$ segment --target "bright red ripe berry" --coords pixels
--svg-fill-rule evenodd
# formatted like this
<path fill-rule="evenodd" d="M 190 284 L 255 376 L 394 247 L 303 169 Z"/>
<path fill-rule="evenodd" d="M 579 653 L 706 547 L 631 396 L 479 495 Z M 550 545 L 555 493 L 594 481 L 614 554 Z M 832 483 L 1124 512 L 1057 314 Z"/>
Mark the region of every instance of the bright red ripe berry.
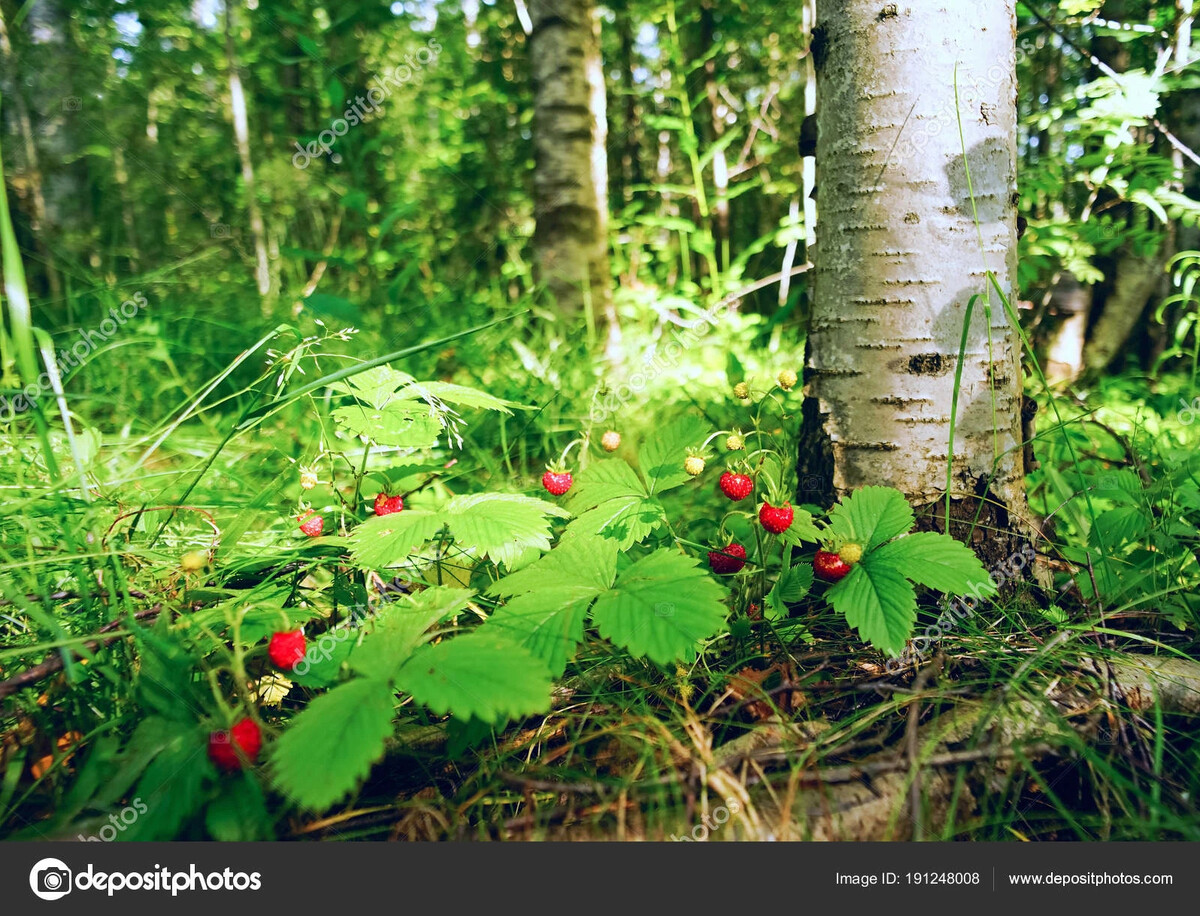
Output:
<path fill-rule="evenodd" d="M 560 496 L 566 493 L 571 487 L 573 483 L 573 475 L 569 472 L 556 472 L 547 470 L 542 477 L 542 485 L 549 493 L 555 496 Z"/>
<path fill-rule="evenodd" d="M 740 571 L 745 565 L 746 551 L 744 547 L 736 543 L 732 543 L 719 551 L 712 551 L 708 553 L 709 564 L 713 572 L 719 575 L 730 574 Z"/>
<path fill-rule="evenodd" d="M 381 492 L 375 499 L 374 504 L 374 510 L 376 515 L 381 516 L 396 513 L 402 511 L 404 506 L 402 497 L 398 495 L 394 496 L 389 496 L 385 493 Z"/>
<path fill-rule="evenodd" d="M 271 638 L 268 648 L 268 655 L 272 662 L 280 669 L 290 671 L 304 658 L 306 650 L 306 639 L 302 629 L 288 632 L 276 632 Z"/>
<path fill-rule="evenodd" d="M 721 490 L 730 500 L 737 501 L 745 498 L 753 492 L 754 484 L 753 480 L 746 475 L 725 471 L 719 479 L 719 486 Z"/>
<path fill-rule="evenodd" d="M 324 521 L 322 516 L 313 514 L 306 517 L 302 520 L 299 526 L 299 530 L 308 537 L 317 537 L 321 535 L 323 531 Z"/>
<path fill-rule="evenodd" d="M 262 739 L 260 729 L 254 721 L 243 717 L 231 729 L 212 732 L 209 737 L 208 746 L 208 756 L 217 767 L 227 772 L 233 772 L 242 769 L 242 761 L 238 754 L 239 747 L 247 762 L 254 762 L 262 748 Z"/>
<path fill-rule="evenodd" d="M 817 551 L 813 563 L 814 572 L 817 577 L 829 582 L 838 582 L 848 574 L 852 567 L 841 558 L 838 554 L 826 551 Z"/>
<path fill-rule="evenodd" d="M 790 527 L 794 518 L 794 509 L 788 504 L 777 507 L 773 507 L 764 501 L 759 513 L 760 522 L 767 531 L 777 534 L 781 533 Z"/>

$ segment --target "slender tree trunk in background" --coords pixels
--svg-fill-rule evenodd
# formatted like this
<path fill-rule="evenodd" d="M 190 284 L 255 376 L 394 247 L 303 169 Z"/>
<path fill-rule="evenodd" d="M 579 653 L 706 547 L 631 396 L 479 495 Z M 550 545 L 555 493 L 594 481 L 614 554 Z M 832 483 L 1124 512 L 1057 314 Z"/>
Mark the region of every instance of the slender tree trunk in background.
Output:
<path fill-rule="evenodd" d="M 814 58 L 811 47 L 811 37 L 816 21 L 816 0 L 805 0 L 802 12 L 803 39 L 810 52 L 805 55 L 803 66 L 805 79 L 804 104 L 805 123 L 815 124 L 817 92 Z M 802 165 L 802 191 L 804 204 L 805 258 L 810 260 L 810 253 L 816 242 L 815 228 L 817 215 L 816 198 L 816 170 L 815 157 L 804 149 L 803 140 L 801 145 Z"/>
<path fill-rule="evenodd" d="M 638 100 L 634 82 L 634 58 L 632 24 L 629 8 L 627 3 L 617 13 L 616 27 L 618 32 L 620 52 L 619 68 L 621 76 L 620 85 L 623 98 L 623 132 L 620 143 L 622 190 L 622 201 L 628 205 L 635 197 L 634 187 L 645 184 L 641 155 L 641 127 Z"/>
<path fill-rule="evenodd" d="M 246 100 L 239 73 L 234 41 L 233 20 L 235 4 L 231 1 L 226 7 L 225 24 L 225 38 L 232 119 L 252 237 L 254 245 L 256 266 L 255 275 L 258 292 L 263 299 L 262 309 L 264 317 L 268 317 L 271 311 L 269 297 L 271 289 L 265 225 L 256 194 L 255 178 L 250 146 Z"/>
<path fill-rule="evenodd" d="M 1083 369 L 1083 352 L 1087 329 L 1090 307 L 1090 292 L 1070 273 L 1064 271 L 1049 292 L 1049 310 L 1062 320 L 1050 336 L 1046 350 L 1045 373 L 1048 382 L 1052 384 L 1073 381 Z"/>
<path fill-rule="evenodd" d="M 977 294 L 961 374 L 951 482 L 956 518 L 978 519 L 971 536 L 986 558 L 1007 556 L 1025 534 L 1019 339 L 986 275 L 985 264 L 1015 308 L 1016 248 L 1015 0 L 992 0 L 978 4 L 882 4 L 876 0 L 820 0 L 813 47 L 818 89 L 817 165 L 820 213 L 800 460 L 801 498 L 840 495 L 871 483 L 896 487 L 920 508 L 927 527 L 942 528 L 955 374 L 968 301 Z M 979 218 L 977 231 L 962 152 L 964 145 Z M 990 328 L 985 317 L 984 297 L 990 297 Z M 955 525 L 952 532 L 963 537 L 968 524 Z M 959 105 L 955 107 L 956 65 Z"/>
<path fill-rule="evenodd" d="M 728 267 L 730 254 L 730 211 L 728 197 L 729 173 L 725 150 L 720 144 L 726 129 L 725 119 L 727 107 L 720 97 L 716 71 L 717 62 L 716 57 L 709 57 L 704 64 L 705 78 L 705 90 L 711 127 L 711 140 L 714 151 L 712 161 L 714 189 L 713 216 L 713 233 L 719 266 L 723 270 Z M 715 25 L 712 0 L 704 0 L 701 6 L 701 56 L 709 55 L 715 40 Z"/>
<path fill-rule="evenodd" d="M 32 213 L 31 226 L 36 248 L 43 261 L 43 270 L 51 299 L 60 299 L 62 290 L 53 254 L 46 240 L 48 229 L 47 209 L 37 148 L 30 114 L 23 90 L 15 78 L 19 71 L 18 62 L 8 35 L 3 10 L 0 8 L 0 59 L 3 63 L 3 71 L 10 77 L 3 81 L 4 100 L 12 106 L 19 132 Z"/>
<path fill-rule="evenodd" d="M 1162 276 L 1165 263 L 1164 250 L 1150 257 L 1139 257 L 1128 252 L 1119 260 L 1114 285 L 1105 301 L 1103 310 L 1093 326 L 1084 350 L 1085 369 L 1092 372 L 1102 371 L 1124 348 L 1146 307 L 1147 302 Z"/>
<path fill-rule="evenodd" d="M 606 129 L 603 118 L 604 86 L 596 22 L 590 0 L 566 4 L 555 0 L 531 0 L 528 5 L 532 28 L 529 44 L 534 96 L 534 209 L 536 220 L 534 247 L 539 276 L 563 314 L 570 318 L 580 316 L 590 304 L 590 316 L 605 316 L 610 310 L 611 297 L 607 231 L 607 167 L 604 140 Z"/>

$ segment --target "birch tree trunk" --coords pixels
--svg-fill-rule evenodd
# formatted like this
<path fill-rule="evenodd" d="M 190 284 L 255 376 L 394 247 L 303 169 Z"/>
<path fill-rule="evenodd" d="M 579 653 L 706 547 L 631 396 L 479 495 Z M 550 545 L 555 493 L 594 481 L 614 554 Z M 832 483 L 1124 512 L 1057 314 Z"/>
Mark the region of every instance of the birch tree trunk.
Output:
<path fill-rule="evenodd" d="M 46 237 L 50 231 L 42 175 L 32 121 L 23 88 L 17 80 L 18 60 L 9 38 L 2 8 L 0 10 L 0 58 L 4 65 L 4 73 L 0 81 L 0 88 L 4 93 L 4 100 L 11 103 L 15 113 L 24 161 L 24 170 L 30 193 L 32 214 L 31 225 L 35 244 L 42 260 L 49 296 L 55 300 L 60 299 L 62 291 L 54 256 Z"/>
<path fill-rule="evenodd" d="M 899 4 L 868 0 L 819 0 L 813 52 L 818 88 L 816 162 L 820 188 L 814 299 L 809 333 L 805 421 L 800 444 L 801 489 L 818 489 L 826 499 L 872 483 L 897 487 L 917 506 L 941 506 L 946 491 L 952 403 L 960 342 L 969 300 L 977 294 L 961 374 L 951 482 L 956 517 L 974 519 L 977 506 L 984 504 L 972 533 L 1004 554 L 1012 547 L 996 534 L 1024 528 L 1020 342 L 986 273 L 990 269 L 1010 302 L 1015 303 L 1016 217 L 1015 0 L 946 4 Z"/>
<path fill-rule="evenodd" d="M 590 0 L 565 3 L 560 0 L 530 0 L 528 6 L 532 27 L 529 42 L 534 94 L 534 205 L 536 221 L 534 245 L 539 277 L 565 316 L 577 316 L 590 304 L 590 316 L 604 316 L 610 311 L 609 262 L 607 243 L 607 162 L 605 148 L 605 96 L 597 27 Z"/>
<path fill-rule="evenodd" d="M 256 195 L 255 177 L 250 147 L 247 108 L 236 56 L 233 29 L 234 3 L 227 4 L 225 15 L 225 37 L 232 118 L 237 151 L 240 163 L 247 209 L 254 246 L 256 267 L 255 274 L 257 290 L 263 299 L 262 309 L 264 317 L 269 317 L 270 274 L 268 260 L 265 224 Z"/>

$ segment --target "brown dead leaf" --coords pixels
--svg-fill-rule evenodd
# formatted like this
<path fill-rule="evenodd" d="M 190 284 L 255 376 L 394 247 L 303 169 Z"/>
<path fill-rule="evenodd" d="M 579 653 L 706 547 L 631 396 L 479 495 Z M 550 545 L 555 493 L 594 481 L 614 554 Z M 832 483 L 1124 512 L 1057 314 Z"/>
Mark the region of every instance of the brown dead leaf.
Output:
<path fill-rule="evenodd" d="M 807 699 L 801 691 L 788 685 L 795 681 L 795 671 L 789 664 L 777 662 L 764 669 L 744 668 L 731 677 L 727 687 L 734 703 L 745 703 L 744 707 L 756 720 L 763 721 L 776 716 L 776 710 L 786 713 L 791 712 L 806 704 Z"/>

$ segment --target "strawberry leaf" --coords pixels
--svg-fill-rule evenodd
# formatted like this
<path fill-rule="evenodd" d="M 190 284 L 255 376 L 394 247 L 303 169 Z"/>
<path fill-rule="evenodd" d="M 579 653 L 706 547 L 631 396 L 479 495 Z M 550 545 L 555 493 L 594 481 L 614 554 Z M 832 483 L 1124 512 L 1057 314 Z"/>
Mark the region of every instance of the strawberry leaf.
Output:
<path fill-rule="evenodd" d="M 350 681 L 314 699 L 292 722 L 275 744 L 271 755 L 275 786 L 302 807 L 316 811 L 324 810 L 350 792 L 384 753 L 386 740 L 393 732 L 394 689 L 388 681 L 376 678 L 358 678 Z"/>
<path fill-rule="evenodd" d="M 645 480 L 648 495 L 660 493 L 683 484 L 690 479 L 683 466 L 687 447 L 700 445 L 712 429 L 704 419 L 694 416 L 686 416 L 659 429 L 648 438 L 639 451 L 638 459 L 642 475 Z"/>
<path fill-rule="evenodd" d="M 635 657 L 647 657 L 660 665 L 694 657 L 697 642 L 712 636 L 723 627 L 727 611 L 722 601 L 726 592 L 698 565 L 699 561 L 665 547 L 641 559 L 618 575 L 614 588 L 601 595 L 594 606 L 592 617 L 602 636 L 625 648 Z"/>
<path fill-rule="evenodd" d="M 827 599 L 859 633 L 862 638 L 877 648 L 892 655 L 899 655 L 911 635 L 915 621 L 916 600 L 914 589 L 901 570 L 870 555 L 854 566 L 844 578 L 825 593 Z"/>
<path fill-rule="evenodd" d="M 666 519 L 662 505 L 655 499 L 634 496 L 608 500 L 595 508 L 584 513 L 570 523 L 561 538 L 561 543 L 569 543 L 577 539 L 592 541 L 598 537 L 613 540 L 622 552 L 640 542 Z"/>
<path fill-rule="evenodd" d="M 482 493 L 453 497 L 440 512 L 415 509 L 369 518 L 357 527 L 350 537 L 352 554 L 357 564 L 371 569 L 399 565 L 446 524 L 460 549 L 487 553 L 495 563 L 513 564 L 530 548 L 549 549 L 550 516 L 567 516 L 566 511 L 546 501 L 515 494 Z"/>
<path fill-rule="evenodd" d="M 601 537 L 579 537 L 565 541 L 522 570 L 510 574 L 491 585 L 487 590 L 488 594 L 505 597 L 536 591 L 549 585 L 564 585 L 593 587 L 598 591 L 611 587 L 616 571 L 617 546 L 613 540 Z"/>
<path fill-rule="evenodd" d="M 356 527 L 349 538 L 353 558 L 359 567 L 378 569 L 397 565 L 401 563 L 442 528 L 444 521 L 443 517 L 427 510 L 405 509 L 404 511 L 383 516 L 373 516 Z"/>
<path fill-rule="evenodd" d="M 910 530 L 914 522 L 912 509 L 899 491 L 889 487 L 867 486 L 859 489 L 844 498 L 830 510 L 828 529 L 841 540 L 860 544 L 865 551 L 869 551 L 889 540 Z"/>
<path fill-rule="evenodd" d="M 780 601 L 788 603 L 795 603 L 800 601 L 808 594 L 813 582 L 814 574 L 811 565 L 806 564 L 798 566 L 790 567 L 783 571 L 772 589 L 772 593 L 777 595 Z"/>
<path fill-rule="evenodd" d="M 458 546 L 488 554 L 495 563 L 513 564 L 529 548 L 549 550 L 550 516 L 567 517 L 567 511 L 547 501 L 515 494 L 479 493 L 454 497 L 445 507 L 442 513 Z"/>
<path fill-rule="evenodd" d="M 514 402 L 502 399 L 483 391 L 451 383 L 436 381 L 412 382 L 397 393 L 400 399 L 417 399 L 454 404 L 466 407 L 497 411 L 506 414 L 511 414 L 511 408 L 523 406 Z"/>
<path fill-rule="evenodd" d="M 794 508 L 794 518 L 791 526 L 779 535 L 784 542 L 799 547 L 803 542 L 818 543 L 821 538 L 821 531 L 815 525 L 812 514 L 801 508 Z"/>
<path fill-rule="evenodd" d="M 584 634 L 584 623 L 589 605 L 603 589 L 594 585 L 575 584 L 571 585 L 551 585 L 517 596 L 493 613 L 478 632 L 497 633 L 504 639 L 529 650 L 531 654 L 544 662 L 555 677 L 561 676 Z"/>
<path fill-rule="evenodd" d="M 576 515 L 614 499 L 648 496 L 646 490 L 631 467 L 621 459 L 606 459 L 594 462 L 574 476 L 573 488 L 567 498 L 567 506 Z"/>
<path fill-rule="evenodd" d="M 375 629 L 349 659 L 352 668 L 361 674 L 386 680 L 392 678 L 397 670 L 410 656 L 430 627 L 464 608 L 474 595 L 472 591 L 446 587 L 432 587 L 412 596 L 406 596 L 380 609 L 377 615 Z"/>
<path fill-rule="evenodd" d="M 482 628 L 475 632 L 418 648 L 397 675 L 397 685 L 438 714 L 452 713 L 458 717 L 475 719 L 491 724 L 544 711 L 549 706 L 552 683 L 549 669 L 525 649 Z"/>
<path fill-rule="evenodd" d="M 871 560 L 902 570 L 907 578 L 921 585 L 949 594 L 959 594 L 969 591 L 979 597 L 990 597 L 997 592 L 987 572 L 978 558 L 967 546 L 947 535 L 931 532 L 920 532 L 896 539 L 879 547 L 871 556 Z"/>
<path fill-rule="evenodd" d="M 427 405 L 410 402 L 397 402 L 381 408 L 374 408 L 359 404 L 335 408 L 332 412 L 334 420 L 352 436 L 364 436 L 376 444 L 414 449 L 422 449 L 432 446 L 442 431 L 442 425 L 438 418 L 431 415 Z"/>

